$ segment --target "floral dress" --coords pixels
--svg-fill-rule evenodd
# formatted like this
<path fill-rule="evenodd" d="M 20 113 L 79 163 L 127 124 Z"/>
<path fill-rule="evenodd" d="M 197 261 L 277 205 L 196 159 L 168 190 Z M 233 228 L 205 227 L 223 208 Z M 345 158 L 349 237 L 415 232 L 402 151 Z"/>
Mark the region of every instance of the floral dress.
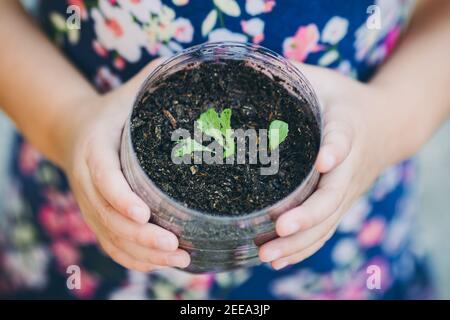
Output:
<path fill-rule="evenodd" d="M 394 166 L 381 175 L 367 193 L 357 201 L 345 216 L 335 234 L 317 254 L 300 263 L 276 272 L 266 265 L 224 273 L 195 275 L 172 269 L 145 274 L 124 269 L 99 250 L 94 236 L 83 220 L 63 173 L 45 159 L 28 143 L 18 136 L 13 151 L 7 192 L 3 196 L 0 218 L 0 297 L 30 298 L 173 299 L 239 299 L 243 298 L 282 299 L 325 299 L 330 298 L 353 299 L 426 298 L 432 294 L 429 275 L 423 254 L 411 239 L 414 228 L 416 204 L 413 197 L 415 173 L 413 161 L 407 161 Z M 131 77 L 155 57 L 171 55 L 183 49 L 202 42 L 232 40 L 261 44 L 291 59 L 330 68 L 361 81 L 368 81 L 380 65 L 391 53 L 408 20 L 414 3 L 406 0 L 350 0 L 344 1 L 322 0 L 166 0 L 61 0 L 40 2 L 34 12 L 43 29 L 69 59 L 101 93 L 112 90 Z M 80 267 L 81 288 L 71 288 L 67 282 L 70 265 Z M 74 13 L 80 13 L 79 29 L 76 20 L 66 20 Z M 372 283 L 373 271 L 377 271 L 381 279 Z"/>

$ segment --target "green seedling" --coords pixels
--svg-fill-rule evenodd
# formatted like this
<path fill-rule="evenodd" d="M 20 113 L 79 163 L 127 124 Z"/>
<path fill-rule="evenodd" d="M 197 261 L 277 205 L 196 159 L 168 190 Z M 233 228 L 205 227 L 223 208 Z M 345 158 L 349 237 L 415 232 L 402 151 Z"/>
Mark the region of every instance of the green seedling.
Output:
<path fill-rule="evenodd" d="M 201 114 L 199 118 L 195 123 L 198 129 L 203 133 L 211 137 L 224 148 L 224 159 L 234 154 L 236 149 L 233 133 L 231 126 L 231 117 L 232 111 L 229 107 L 223 110 L 220 115 L 216 112 L 214 108 L 211 108 Z M 272 150 L 276 149 L 286 138 L 288 134 L 288 125 L 286 122 L 279 120 L 275 120 L 270 123 L 268 135 L 269 143 L 269 149 Z M 190 138 L 178 140 L 177 144 L 183 144 L 177 151 L 177 156 L 182 157 L 185 155 L 191 154 L 196 151 L 211 151 L 211 149 Z"/>
<path fill-rule="evenodd" d="M 287 138 L 288 132 L 288 125 L 286 122 L 279 120 L 275 120 L 270 123 L 268 135 L 269 139 L 269 146 L 270 150 L 274 150 L 275 149 Z"/>
<path fill-rule="evenodd" d="M 189 137 L 190 138 L 184 139 L 180 139 L 177 143 L 182 146 L 177 150 L 176 155 L 178 157 L 182 157 L 185 155 L 191 154 L 196 151 L 212 151 L 208 147 L 204 146 L 193 139 Z"/>

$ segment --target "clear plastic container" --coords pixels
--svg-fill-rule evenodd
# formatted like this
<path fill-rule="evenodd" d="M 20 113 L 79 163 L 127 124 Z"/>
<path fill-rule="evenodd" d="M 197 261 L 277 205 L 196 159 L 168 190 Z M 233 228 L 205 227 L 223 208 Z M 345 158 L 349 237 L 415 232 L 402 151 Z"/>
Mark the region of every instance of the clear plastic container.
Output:
<path fill-rule="evenodd" d="M 129 118 L 123 130 L 120 155 L 123 172 L 132 189 L 148 204 L 152 211 L 151 222 L 173 232 L 179 239 L 180 247 L 191 254 L 191 264 L 185 271 L 196 273 L 226 271 L 241 267 L 249 267 L 259 264 L 258 247 L 264 243 L 276 237 L 274 222 L 281 213 L 302 203 L 314 191 L 319 179 L 319 174 L 313 166 L 305 179 L 291 194 L 269 207 L 241 216 L 223 216 L 211 215 L 187 208 L 165 194 L 153 183 L 140 166 L 132 145 Z M 217 42 L 204 44 L 192 47 L 172 57 L 154 70 L 144 82 L 136 98 L 135 105 L 143 97 L 145 92 L 154 90 L 154 82 L 182 69 L 191 68 L 204 61 L 223 59 L 245 60 L 249 65 L 270 76 L 282 81 L 285 88 L 298 98 L 306 100 L 317 121 L 320 137 L 322 133 L 321 112 L 317 98 L 310 84 L 296 67 L 281 56 L 263 47 L 249 44 L 229 42 Z"/>

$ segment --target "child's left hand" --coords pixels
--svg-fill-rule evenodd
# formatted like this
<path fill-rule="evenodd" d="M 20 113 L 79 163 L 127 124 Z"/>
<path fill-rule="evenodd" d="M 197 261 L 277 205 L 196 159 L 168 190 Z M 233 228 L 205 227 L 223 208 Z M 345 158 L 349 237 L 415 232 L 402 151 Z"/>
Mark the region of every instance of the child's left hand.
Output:
<path fill-rule="evenodd" d="M 280 237 L 263 245 L 258 253 L 262 262 L 270 262 L 275 269 L 280 269 L 288 265 L 300 262 L 317 252 L 334 233 L 341 219 L 355 200 L 367 190 L 376 178 L 389 163 L 389 150 L 386 146 L 388 135 L 383 136 L 390 115 L 384 115 L 378 110 L 387 102 L 385 92 L 341 75 L 334 71 L 317 67 L 295 64 L 310 81 L 315 89 L 323 108 L 324 128 L 322 145 L 315 166 L 322 175 L 317 189 L 304 203 L 280 216 L 276 223 L 276 231 Z"/>

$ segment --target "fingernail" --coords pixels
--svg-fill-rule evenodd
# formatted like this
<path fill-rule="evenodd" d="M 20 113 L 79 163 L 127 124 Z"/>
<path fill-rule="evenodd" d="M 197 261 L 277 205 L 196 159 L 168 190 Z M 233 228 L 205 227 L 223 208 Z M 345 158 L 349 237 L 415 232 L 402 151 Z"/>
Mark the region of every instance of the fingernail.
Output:
<path fill-rule="evenodd" d="M 279 270 L 284 268 L 288 266 L 288 262 L 282 262 L 272 267 L 276 270 Z"/>
<path fill-rule="evenodd" d="M 276 249 L 267 250 L 267 251 L 265 255 L 265 261 L 270 262 L 268 261 L 273 261 L 281 257 L 281 251 L 277 249 Z"/>
<path fill-rule="evenodd" d="M 156 245 L 159 249 L 168 251 L 173 250 L 174 250 L 178 247 L 177 246 L 176 240 L 170 237 L 164 237 L 164 236 L 157 239 Z"/>
<path fill-rule="evenodd" d="M 168 262 L 170 265 L 178 267 L 183 268 L 187 267 L 189 263 L 188 262 L 186 258 L 177 254 L 173 254 L 168 256 Z"/>
<path fill-rule="evenodd" d="M 138 206 L 134 206 L 130 208 L 129 213 L 132 219 L 136 221 L 137 222 L 143 223 L 147 222 L 149 217 L 148 212 L 145 208 Z"/>

